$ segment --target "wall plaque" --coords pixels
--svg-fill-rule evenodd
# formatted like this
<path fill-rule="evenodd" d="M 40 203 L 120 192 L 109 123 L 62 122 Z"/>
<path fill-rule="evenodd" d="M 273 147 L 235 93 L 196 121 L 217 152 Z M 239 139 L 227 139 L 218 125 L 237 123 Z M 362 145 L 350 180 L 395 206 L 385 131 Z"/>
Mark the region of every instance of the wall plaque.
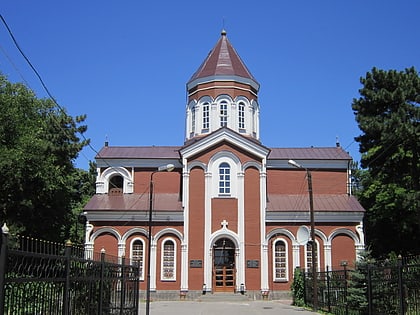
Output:
<path fill-rule="evenodd" d="M 190 268 L 202 268 L 202 260 L 190 260 Z"/>

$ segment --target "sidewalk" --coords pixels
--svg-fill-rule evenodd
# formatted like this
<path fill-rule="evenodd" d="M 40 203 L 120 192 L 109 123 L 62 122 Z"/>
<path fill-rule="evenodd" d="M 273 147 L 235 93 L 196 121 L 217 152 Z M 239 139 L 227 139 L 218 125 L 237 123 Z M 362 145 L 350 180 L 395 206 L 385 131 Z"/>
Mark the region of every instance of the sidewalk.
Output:
<path fill-rule="evenodd" d="M 320 314 L 305 310 L 303 308 L 291 306 L 280 301 L 252 301 L 230 302 L 208 302 L 186 301 L 158 301 L 150 303 L 150 314 L 153 315 L 223 315 L 234 315 L 238 314 L 245 315 L 291 315 L 295 314 L 304 315 L 310 315 Z M 145 314 L 145 304 L 141 303 L 140 315 Z"/>

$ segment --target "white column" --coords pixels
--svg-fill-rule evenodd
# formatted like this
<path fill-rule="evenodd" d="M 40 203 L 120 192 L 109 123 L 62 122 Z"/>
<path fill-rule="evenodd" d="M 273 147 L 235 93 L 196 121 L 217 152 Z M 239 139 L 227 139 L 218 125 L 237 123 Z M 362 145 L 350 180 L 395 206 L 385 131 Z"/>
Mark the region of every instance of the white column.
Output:
<path fill-rule="evenodd" d="M 94 247 L 94 241 L 90 239 L 91 232 L 93 231 L 94 226 L 87 221 L 86 223 L 85 230 L 85 259 L 93 259 Z"/>
<path fill-rule="evenodd" d="M 265 226 L 266 216 L 266 167 L 266 161 L 267 160 L 263 159 L 262 164 L 262 169 L 260 173 L 260 228 L 261 232 L 260 236 L 261 250 L 261 290 L 266 292 L 269 288 L 268 281 L 268 245 L 266 239 L 266 230 Z"/>
<path fill-rule="evenodd" d="M 268 245 L 265 241 L 263 245 L 262 244 L 262 249 L 261 268 L 261 291 L 267 291 L 269 290 L 268 277 Z"/>
<path fill-rule="evenodd" d="M 188 245 L 185 243 L 184 242 L 181 246 L 181 291 L 188 291 Z"/>
<path fill-rule="evenodd" d="M 332 264 L 332 256 L 331 247 L 331 243 L 325 243 L 324 246 L 324 251 L 325 263 L 324 270 L 327 270 L 327 267 L 328 265 L 331 270 Z"/>
<path fill-rule="evenodd" d="M 245 208 L 244 199 L 244 173 L 239 171 L 237 176 L 238 190 L 238 223 L 238 229 L 239 245 L 237 259 L 236 263 L 237 267 L 237 291 L 241 283 L 246 283 L 245 274 L 245 211 L 244 206 Z"/>
<path fill-rule="evenodd" d="M 303 267 L 300 264 L 300 245 L 295 243 L 293 245 L 292 243 L 293 260 L 293 271 L 294 271 L 296 267 Z M 292 277 L 293 279 L 293 276 Z"/>
<path fill-rule="evenodd" d="M 121 258 L 124 257 L 125 257 L 125 243 L 120 243 L 119 241 L 118 246 L 118 262 L 120 263 L 122 262 Z"/>
<path fill-rule="evenodd" d="M 220 121 L 217 103 L 213 102 L 210 105 L 210 117 L 209 121 L 210 125 L 209 131 L 212 132 L 220 128 Z"/>
<path fill-rule="evenodd" d="M 188 255 L 189 233 L 189 176 L 187 160 L 183 159 L 184 170 L 183 171 L 183 198 L 184 220 L 183 232 L 184 234 L 184 239 L 181 246 L 181 291 L 188 291 Z"/>
<path fill-rule="evenodd" d="M 151 260 L 150 265 L 151 263 L 150 270 L 150 290 L 152 291 L 156 291 L 156 272 L 157 268 L 156 264 L 157 260 L 157 245 L 155 241 L 156 240 L 152 240 L 151 249 Z"/>

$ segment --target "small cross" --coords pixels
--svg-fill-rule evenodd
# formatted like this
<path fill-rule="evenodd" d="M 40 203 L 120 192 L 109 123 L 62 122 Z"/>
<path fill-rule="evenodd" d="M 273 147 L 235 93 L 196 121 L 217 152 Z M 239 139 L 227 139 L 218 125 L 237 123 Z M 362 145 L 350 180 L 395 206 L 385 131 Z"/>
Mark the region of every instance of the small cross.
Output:
<path fill-rule="evenodd" d="M 228 226 L 228 222 L 224 219 L 221 223 L 222 226 L 225 230 Z"/>

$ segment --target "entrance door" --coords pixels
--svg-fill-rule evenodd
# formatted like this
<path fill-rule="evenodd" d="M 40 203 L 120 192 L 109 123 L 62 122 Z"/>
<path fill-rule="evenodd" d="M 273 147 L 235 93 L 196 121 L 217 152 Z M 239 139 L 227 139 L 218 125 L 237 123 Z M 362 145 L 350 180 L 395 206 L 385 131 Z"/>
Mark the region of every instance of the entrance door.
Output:
<path fill-rule="evenodd" d="M 213 284 L 214 292 L 234 292 L 235 288 L 235 276 L 236 272 L 235 265 L 235 247 L 232 241 L 228 239 L 224 238 L 219 240 L 214 244 L 213 251 Z"/>

